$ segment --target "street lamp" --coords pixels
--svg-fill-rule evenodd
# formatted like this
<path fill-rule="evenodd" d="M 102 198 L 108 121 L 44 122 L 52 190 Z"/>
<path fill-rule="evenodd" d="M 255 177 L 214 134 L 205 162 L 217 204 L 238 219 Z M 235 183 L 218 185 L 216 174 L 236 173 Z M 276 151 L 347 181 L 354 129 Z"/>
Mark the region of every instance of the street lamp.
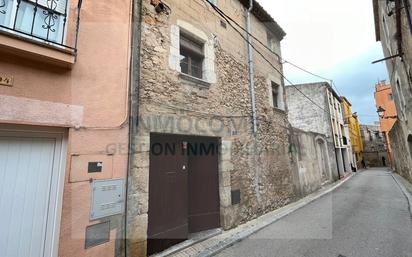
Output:
<path fill-rule="evenodd" d="M 378 110 L 377 111 L 378 114 L 380 118 L 384 118 L 384 115 L 386 111 L 383 107 L 379 106 Z"/>
<path fill-rule="evenodd" d="M 381 119 L 397 119 L 398 117 L 397 115 L 391 116 L 385 116 L 385 114 L 386 110 L 382 107 L 380 105 L 377 111 L 378 114 Z"/>

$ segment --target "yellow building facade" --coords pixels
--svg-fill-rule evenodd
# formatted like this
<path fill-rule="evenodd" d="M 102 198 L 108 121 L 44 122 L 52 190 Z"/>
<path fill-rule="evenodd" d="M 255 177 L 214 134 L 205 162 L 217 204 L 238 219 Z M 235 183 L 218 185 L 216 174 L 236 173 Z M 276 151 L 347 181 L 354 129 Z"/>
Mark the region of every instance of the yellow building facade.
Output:
<path fill-rule="evenodd" d="M 352 113 L 352 109 L 351 108 L 352 106 L 348 99 L 344 97 L 342 97 L 342 104 L 344 115 L 345 123 L 348 125 L 351 143 L 352 144 L 353 154 L 354 154 L 356 159 L 357 167 L 362 167 L 361 163 L 364 157 L 363 156 L 364 148 L 362 139 L 361 134 L 360 124 L 357 113 Z"/>

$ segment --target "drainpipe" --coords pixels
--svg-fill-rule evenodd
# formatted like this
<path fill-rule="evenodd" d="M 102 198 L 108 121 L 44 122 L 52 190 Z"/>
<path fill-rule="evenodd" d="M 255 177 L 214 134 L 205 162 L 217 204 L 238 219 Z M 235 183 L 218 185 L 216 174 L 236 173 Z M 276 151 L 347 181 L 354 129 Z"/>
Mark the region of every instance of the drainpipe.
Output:
<path fill-rule="evenodd" d="M 253 52 L 253 48 L 251 44 L 252 43 L 251 34 L 251 12 L 253 8 L 253 1 L 255 0 L 250 0 L 250 4 L 246 14 L 247 35 L 248 51 L 248 57 L 249 79 L 249 87 L 251 100 L 252 112 L 252 123 L 253 145 L 253 149 L 252 156 L 253 166 L 255 170 L 254 182 L 255 192 L 258 202 L 262 201 L 261 200 L 259 188 L 260 180 L 260 170 L 257 159 L 259 153 L 258 152 L 257 142 L 256 138 L 257 134 L 257 128 L 256 101 L 254 83 L 254 71 Z"/>
<path fill-rule="evenodd" d="M 124 233 L 124 257 L 129 256 L 128 225 L 128 216 L 129 204 L 128 200 L 129 194 L 129 178 L 131 175 L 131 167 L 133 167 L 133 156 L 135 147 L 134 143 L 134 138 L 137 134 L 139 111 L 138 101 L 139 99 L 140 71 L 140 59 L 141 37 L 141 28 L 142 6 L 142 0 L 133 0 L 132 3 L 131 34 L 131 38 L 129 76 L 129 85 L 130 89 L 129 102 L 129 133 L 128 154 L 128 158 L 125 191 L 126 191 L 125 196 Z"/>
<path fill-rule="evenodd" d="M 411 8 L 410 10 L 411 5 L 410 0 L 405 0 L 403 1 L 404 3 L 404 8 L 406 9 L 406 13 L 409 25 L 410 32 L 412 35 L 412 19 Z"/>
<path fill-rule="evenodd" d="M 247 35 L 248 51 L 248 55 L 249 77 L 249 87 L 251 100 L 252 110 L 252 116 L 253 132 L 253 136 L 256 137 L 257 130 L 256 117 L 256 101 L 254 83 L 254 70 L 253 53 L 253 49 L 251 43 L 251 12 L 253 8 L 253 1 L 255 0 L 250 0 L 250 3 L 246 18 L 247 28 Z"/>

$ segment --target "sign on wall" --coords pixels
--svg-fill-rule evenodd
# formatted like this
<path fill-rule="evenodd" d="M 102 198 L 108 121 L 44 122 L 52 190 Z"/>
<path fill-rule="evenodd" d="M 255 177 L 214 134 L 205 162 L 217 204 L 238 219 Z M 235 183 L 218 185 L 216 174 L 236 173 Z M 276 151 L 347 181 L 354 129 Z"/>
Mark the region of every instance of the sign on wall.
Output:
<path fill-rule="evenodd" d="M 0 74 L 0 85 L 5 86 L 7 86 L 12 87 L 13 85 L 13 78 L 12 76 L 8 76 Z"/>

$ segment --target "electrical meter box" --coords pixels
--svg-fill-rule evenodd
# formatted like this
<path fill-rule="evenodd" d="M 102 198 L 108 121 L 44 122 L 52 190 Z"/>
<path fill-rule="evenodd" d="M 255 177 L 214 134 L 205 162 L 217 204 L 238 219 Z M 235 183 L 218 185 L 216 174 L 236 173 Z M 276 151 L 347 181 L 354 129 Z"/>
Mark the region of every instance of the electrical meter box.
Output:
<path fill-rule="evenodd" d="M 92 199 L 91 205 L 90 220 L 94 220 L 115 215 L 120 214 L 124 212 L 125 190 L 125 179 L 114 179 L 112 180 L 96 180 L 92 182 Z"/>

